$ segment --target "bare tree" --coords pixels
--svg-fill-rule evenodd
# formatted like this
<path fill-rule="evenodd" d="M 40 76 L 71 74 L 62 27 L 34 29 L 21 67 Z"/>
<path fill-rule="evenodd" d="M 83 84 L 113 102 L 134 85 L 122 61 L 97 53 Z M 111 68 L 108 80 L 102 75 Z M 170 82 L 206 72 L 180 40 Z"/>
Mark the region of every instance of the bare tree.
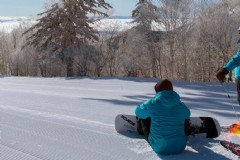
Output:
<path fill-rule="evenodd" d="M 1 69 L 0 67 L 1 74 L 5 75 L 9 75 L 11 74 L 10 67 L 10 53 L 12 52 L 12 48 L 10 44 L 11 44 L 11 39 L 9 35 L 10 34 L 8 34 L 4 32 L 0 32 L 0 65 Z"/>
<path fill-rule="evenodd" d="M 104 68 L 106 73 L 107 71 L 111 77 L 112 76 L 113 76 L 115 72 L 117 56 L 117 51 L 120 45 L 121 45 L 119 42 L 119 35 L 121 34 L 120 29 L 120 24 L 116 22 L 117 23 L 108 24 L 107 22 L 103 22 L 95 25 L 98 27 L 98 25 L 105 26 L 104 29 L 104 31 L 100 31 L 100 39 L 95 45 L 97 50 L 96 55 L 92 56 L 92 61 L 95 65 L 95 73 L 99 76 L 101 75 L 101 71 L 102 73 Z"/>
<path fill-rule="evenodd" d="M 197 64 L 199 64 L 199 71 L 195 71 L 200 75 L 199 80 L 204 81 L 210 81 L 215 79 L 215 73 L 217 68 L 222 67 L 235 52 L 236 44 L 234 48 L 234 44 L 236 40 L 238 24 L 237 26 L 237 19 L 236 15 L 231 13 L 231 4 L 226 1 L 221 1 L 207 8 L 201 7 L 202 11 L 199 14 L 198 20 L 196 24 L 196 31 L 197 31 L 195 35 L 197 44 L 196 51 L 199 57 Z"/>
<path fill-rule="evenodd" d="M 145 55 L 147 55 L 147 57 L 146 58 L 150 60 L 150 63 L 152 75 L 153 77 L 157 77 L 157 68 L 158 70 L 157 63 L 157 57 L 156 52 L 159 53 L 161 52 L 157 51 L 158 48 L 156 44 L 156 37 L 159 36 L 156 30 L 155 32 L 153 28 L 154 22 L 156 25 L 156 21 L 158 21 L 158 7 L 152 3 L 152 0 L 139 0 L 136 7 L 133 11 L 132 13 L 133 19 L 132 23 L 136 23 L 137 25 L 136 29 L 143 35 L 142 38 L 144 39 L 139 39 L 140 46 L 141 45 L 145 45 L 146 49 L 146 51 Z"/>
<path fill-rule="evenodd" d="M 190 12 L 193 1 L 194 0 L 177 0 L 179 1 L 173 0 L 158 0 L 159 2 L 159 17 L 160 15 L 159 21 L 163 26 L 165 30 L 166 34 L 166 41 L 169 48 L 170 60 L 170 64 L 169 64 L 171 76 L 171 78 L 174 78 L 175 68 L 174 70 L 175 63 L 174 65 L 175 60 L 175 56 L 177 48 L 176 44 L 176 40 L 179 32 L 181 32 L 177 29 L 182 26 L 187 24 L 192 17 L 190 16 L 192 15 Z"/>
<path fill-rule="evenodd" d="M 122 42 L 123 40 L 124 42 L 124 36 L 122 32 L 120 30 L 120 24 L 117 22 L 115 22 L 108 26 L 106 26 L 106 23 L 101 25 L 105 25 L 104 31 L 101 31 L 100 35 L 101 39 L 101 41 L 96 45 L 100 46 L 98 47 L 99 51 L 98 53 L 103 53 L 98 55 L 101 63 L 99 64 L 100 66 L 105 68 L 105 70 L 109 76 L 116 76 L 119 69 L 121 68 L 117 67 L 119 60 L 118 58 L 119 54 L 125 54 L 123 53 L 119 53 L 119 49 L 121 48 Z M 104 66 L 102 62 L 106 63 L 104 64 Z"/>

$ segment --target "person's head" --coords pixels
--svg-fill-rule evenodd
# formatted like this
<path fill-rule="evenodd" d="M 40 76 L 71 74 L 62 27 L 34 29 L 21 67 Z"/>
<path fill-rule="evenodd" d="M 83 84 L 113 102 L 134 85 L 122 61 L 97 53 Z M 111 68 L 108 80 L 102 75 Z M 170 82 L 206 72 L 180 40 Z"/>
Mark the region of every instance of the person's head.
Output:
<path fill-rule="evenodd" d="M 165 79 L 161 80 L 156 84 L 154 88 L 155 88 L 156 93 L 161 91 L 168 90 L 173 90 L 173 86 L 171 82 L 172 81 L 166 80 L 168 79 Z"/>

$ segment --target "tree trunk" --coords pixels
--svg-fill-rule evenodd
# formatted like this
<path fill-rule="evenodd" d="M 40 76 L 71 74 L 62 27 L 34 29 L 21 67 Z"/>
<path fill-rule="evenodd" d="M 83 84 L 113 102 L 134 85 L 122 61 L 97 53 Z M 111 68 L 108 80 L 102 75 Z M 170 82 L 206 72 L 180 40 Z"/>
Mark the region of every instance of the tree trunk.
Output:
<path fill-rule="evenodd" d="M 71 57 L 70 56 L 67 60 L 67 77 L 72 77 L 74 75 L 73 72 L 73 58 Z"/>

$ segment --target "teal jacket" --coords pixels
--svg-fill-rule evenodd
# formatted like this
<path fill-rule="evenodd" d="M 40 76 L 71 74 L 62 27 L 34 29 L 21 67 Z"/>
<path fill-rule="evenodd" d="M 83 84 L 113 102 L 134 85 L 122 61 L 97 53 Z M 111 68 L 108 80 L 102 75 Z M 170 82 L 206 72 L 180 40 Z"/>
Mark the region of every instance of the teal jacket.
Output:
<path fill-rule="evenodd" d="M 150 131 L 148 138 L 149 143 L 154 151 L 159 154 L 174 154 L 181 153 L 185 149 L 187 141 L 187 137 L 185 136 L 184 129 L 184 125 L 185 119 L 190 119 L 190 112 L 184 103 L 180 101 L 180 96 L 175 92 L 170 90 L 167 90 L 156 93 L 155 97 L 141 104 L 136 108 L 135 113 L 140 119 L 145 119 L 149 117 L 151 118 L 151 122 Z"/>
<path fill-rule="evenodd" d="M 226 69 L 229 71 L 233 71 L 231 70 L 235 69 L 235 79 L 240 80 L 240 50 L 238 50 L 238 52 L 228 61 L 224 67 Z"/>

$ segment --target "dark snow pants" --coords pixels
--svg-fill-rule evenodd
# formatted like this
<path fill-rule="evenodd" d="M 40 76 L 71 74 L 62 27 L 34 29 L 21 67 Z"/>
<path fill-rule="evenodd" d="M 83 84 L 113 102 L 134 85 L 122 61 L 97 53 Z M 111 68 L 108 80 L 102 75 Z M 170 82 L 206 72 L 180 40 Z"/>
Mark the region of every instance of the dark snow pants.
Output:
<path fill-rule="evenodd" d="M 237 99 L 240 106 L 240 80 L 236 80 L 236 84 L 237 92 Z"/>
<path fill-rule="evenodd" d="M 148 136 L 150 132 L 150 129 L 151 119 L 149 118 L 145 119 L 138 119 L 137 122 L 137 128 L 138 132 L 140 135 L 144 135 L 148 141 Z"/>

